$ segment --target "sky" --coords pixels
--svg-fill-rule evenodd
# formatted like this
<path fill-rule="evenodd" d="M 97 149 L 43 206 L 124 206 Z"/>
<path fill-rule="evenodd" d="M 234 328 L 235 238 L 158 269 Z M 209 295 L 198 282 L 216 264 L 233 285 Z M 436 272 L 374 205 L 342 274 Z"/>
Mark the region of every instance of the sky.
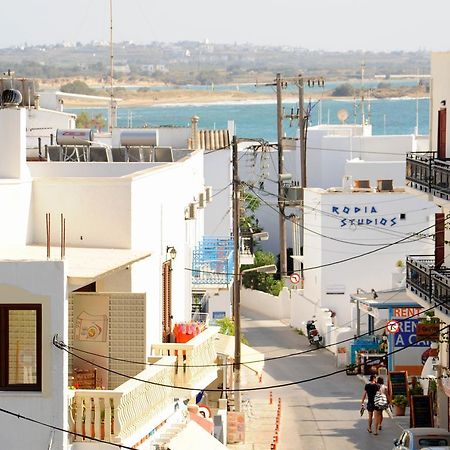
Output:
<path fill-rule="evenodd" d="M 450 0 L 259 0 L 228 0 L 221 2 L 210 0 L 113 0 L 113 42 L 128 41 L 143 44 L 152 42 L 200 41 L 208 40 L 212 43 L 250 43 L 260 45 L 286 45 L 314 50 L 344 51 L 351 50 L 378 51 L 409 50 L 422 50 L 445 51 L 450 50 L 450 38 L 448 30 L 448 18 L 450 14 Z M 19 12 L 3 16 L 0 38 L 0 48 L 25 44 L 32 45 L 72 42 L 109 41 L 110 0 L 18 0 L 12 1 L 0 0 L 1 9 Z"/>

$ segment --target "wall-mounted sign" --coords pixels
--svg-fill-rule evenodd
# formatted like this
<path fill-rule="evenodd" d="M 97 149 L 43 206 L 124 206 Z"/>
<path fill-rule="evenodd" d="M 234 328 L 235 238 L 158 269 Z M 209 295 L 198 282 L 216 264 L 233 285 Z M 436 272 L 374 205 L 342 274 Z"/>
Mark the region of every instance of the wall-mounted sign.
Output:
<path fill-rule="evenodd" d="M 374 226 L 391 227 L 397 225 L 397 215 L 391 216 L 380 215 L 376 207 L 372 205 L 360 206 L 359 207 L 353 206 L 352 207 L 346 206 L 331 206 L 331 212 L 341 217 L 340 227 L 347 227 L 354 228 L 358 226 L 369 225 Z"/>

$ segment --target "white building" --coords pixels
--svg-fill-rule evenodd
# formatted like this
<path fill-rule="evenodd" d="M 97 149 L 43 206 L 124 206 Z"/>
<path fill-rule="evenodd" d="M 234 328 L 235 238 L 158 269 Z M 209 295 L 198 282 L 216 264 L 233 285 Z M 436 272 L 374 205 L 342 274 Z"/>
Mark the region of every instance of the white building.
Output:
<path fill-rule="evenodd" d="M 400 260 L 404 262 L 407 254 L 412 251 L 421 254 L 429 252 L 433 245 L 432 237 L 425 238 L 436 208 L 424 199 L 419 199 L 400 188 L 390 191 L 378 192 L 374 189 L 334 188 L 327 189 L 311 188 L 305 191 L 305 232 L 303 264 L 304 270 L 304 289 L 297 301 L 292 303 L 291 324 L 300 328 L 305 320 L 309 320 L 314 315 L 320 315 L 321 308 L 334 312 L 333 323 L 336 327 L 355 327 L 356 311 L 349 301 L 350 294 L 362 290 L 381 290 L 400 287 L 403 276 L 399 276 L 395 263 Z M 415 235 L 418 230 L 424 230 L 419 236 Z M 328 331 L 322 328 L 324 334 Z"/>
<path fill-rule="evenodd" d="M 427 152 L 407 155 L 407 180 L 410 193 L 419 197 L 427 196 L 439 209 L 435 217 L 435 224 L 431 231 L 435 237 L 435 249 L 424 254 L 412 253 L 407 257 L 407 290 L 410 297 L 428 310 L 432 310 L 439 319 L 438 334 L 440 338 L 439 353 L 429 358 L 424 367 L 421 384 L 428 389 L 427 377 L 442 377 L 437 383 L 437 423 L 442 427 L 448 429 L 449 417 L 448 401 L 450 396 L 449 369 L 449 341 L 443 336 L 450 323 L 450 305 L 448 300 L 450 295 L 449 261 L 450 253 L 448 220 L 450 211 L 450 172 L 448 162 L 450 155 L 450 129 L 446 103 L 450 100 L 450 52 L 432 53 L 431 62 L 431 70 L 430 145 Z"/>
<path fill-rule="evenodd" d="M 192 272 L 185 269 L 192 267 L 193 249 L 203 238 L 203 210 L 191 216 L 188 207 L 204 192 L 203 151 L 186 152 L 169 163 L 145 162 L 26 162 L 27 109 L 14 107 L 0 110 L 0 195 L 2 207 L 2 220 L 0 226 L 0 354 L 4 355 L 0 362 L 0 401 L 2 408 L 13 415 L 0 412 L 0 430 L 10 430 L 2 435 L 2 446 L 9 449 L 40 448 L 63 449 L 100 448 L 100 444 L 84 440 L 83 435 L 141 449 L 148 448 L 165 424 L 180 421 L 174 412 L 174 397 L 192 397 L 216 379 L 214 339 L 218 329 L 210 327 L 186 344 L 166 344 L 174 323 L 188 321 L 191 317 Z M 56 431 L 41 424 L 77 433 L 73 435 Z M 176 368 L 182 357 L 186 368 Z M 185 390 L 176 392 L 171 386 L 182 386 Z M 148 383 L 126 379 L 131 376 Z M 147 360 L 156 364 L 145 368 Z M 68 389 L 71 385 L 87 389 Z M 41 423 L 30 423 L 27 418 Z"/>

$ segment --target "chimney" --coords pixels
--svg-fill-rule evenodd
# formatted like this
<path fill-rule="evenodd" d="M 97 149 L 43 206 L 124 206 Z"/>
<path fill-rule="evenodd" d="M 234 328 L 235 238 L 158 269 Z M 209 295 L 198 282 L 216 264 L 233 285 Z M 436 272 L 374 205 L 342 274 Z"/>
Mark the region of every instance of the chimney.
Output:
<path fill-rule="evenodd" d="M 444 261 L 444 253 L 445 221 L 445 217 L 444 213 L 436 213 L 435 216 L 435 269 L 439 269 L 442 265 Z"/>
<path fill-rule="evenodd" d="M 11 107 L 0 109 L 0 136 L 2 136 L 0 144 L 0 178 L 6 179 L 10 178 L 18 179 L 29 178 L 29 173 L 26 161 L 26 112 L 24 108 Z"/>

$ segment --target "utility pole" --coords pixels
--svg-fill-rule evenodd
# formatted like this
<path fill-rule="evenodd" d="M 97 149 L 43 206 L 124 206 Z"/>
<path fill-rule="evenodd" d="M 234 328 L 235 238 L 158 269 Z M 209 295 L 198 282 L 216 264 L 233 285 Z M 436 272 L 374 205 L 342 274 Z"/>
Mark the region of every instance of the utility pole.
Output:
<path fill-rule="evenodd" d="M 306 147 L 305 124 L 304 97 L 304 79 L 302 75 L 299 75 L 298 79 L 299 97 L 299 129 L 300 151 L 301 179 L 301 185 L 300 202 L 301 206 L 300 223 L 300 255 L 304 255 L 304 214 L 305 210 L 304 205 L 304 191 L 307 185 L 306 154 Z M 303 280 L 303 262 L 300 265 L 301 270 L 300 271 L 301 277 Z"/>
<path fill-rule="evenodd" d="M 282 91 L 283 83 L 279 72 L 276 77 L 277 101 L 277 126 L 278 148 L 278 197 L 279 219 L 279 237 L 280 259 L 280 276 L 282 277 L 287 275 L 287 253 L 285 213 L 285 190 L 283 184 L 283 180 L 281 176 L 284 172 L 283 138 L 283 126 Z"/>
<path fill-rule="evenodd" d="M 241 335 L 240 312 L 240 287 L 241 283 L 240 276 L 239 232 L 240 222 L 240 181 L 238 171 L 238 146 L 236 136 L 233 136 L 232 145 L 232 166 L 233 188 L 233 227 L 234 249 L 234 269 L 233 292 L 233 312 L 235 331 L 234 377 L 234 395 L 235 411 L 240 412 L 241 406 L 240 381 L 241 351 Z"/>

